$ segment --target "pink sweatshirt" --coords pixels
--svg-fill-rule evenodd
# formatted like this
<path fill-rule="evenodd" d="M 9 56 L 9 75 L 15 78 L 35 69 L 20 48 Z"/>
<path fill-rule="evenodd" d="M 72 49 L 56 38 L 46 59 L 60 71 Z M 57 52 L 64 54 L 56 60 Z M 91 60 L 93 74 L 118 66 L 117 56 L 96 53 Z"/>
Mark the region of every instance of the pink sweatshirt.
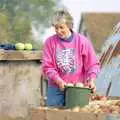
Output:
<path fill-rule="evenodd" d="M 97 75 L 100 70 L 100 65 L 95 53 L 95 52 L 90 41 L 85 37 L 77 33 L 73 32 L 73 34 L 72 41 L 64 41 L 60 39 L 57 35 L 54 35 L 50 37 L 45 41 L 43 55 L 43 62 L 42 66 L 44 75 L 48 78 L 49 82 L 47 82 L 51 85 L 55 85 L 55 80 L 63 80 L 67 83 L 71 83 L 76 84 L 74 83 L 80 82 L 85 83 L 86 81 L 87 80 L 92 78 L 95 79 Z"/>

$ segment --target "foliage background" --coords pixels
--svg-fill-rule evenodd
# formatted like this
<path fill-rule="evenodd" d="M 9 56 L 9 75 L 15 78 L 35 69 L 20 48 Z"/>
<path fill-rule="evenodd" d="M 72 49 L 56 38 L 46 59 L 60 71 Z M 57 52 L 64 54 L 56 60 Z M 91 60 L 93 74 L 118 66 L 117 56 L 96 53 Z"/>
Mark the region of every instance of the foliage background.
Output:
<path fill-rule="evenodd" d="M 41 36 L 50 25 L 50 20 L 52 15 L 57 8 L 57 7 L 60 2 L 60 0 L 0 0 L 0 43 L 11 43 L 16 44 L 14 43 L 20 42 L 24 43 L 28 42 L 33 44 L 34 48 L 38 48 L 38 49 L 42 47 L 42 42 L 41 38 L 37 38 L 37 41 L 33 36 L 33 31 L 32 33 L 33 26 L 35 30 L 39 31 L 39 34 L 41 34 Z"/>

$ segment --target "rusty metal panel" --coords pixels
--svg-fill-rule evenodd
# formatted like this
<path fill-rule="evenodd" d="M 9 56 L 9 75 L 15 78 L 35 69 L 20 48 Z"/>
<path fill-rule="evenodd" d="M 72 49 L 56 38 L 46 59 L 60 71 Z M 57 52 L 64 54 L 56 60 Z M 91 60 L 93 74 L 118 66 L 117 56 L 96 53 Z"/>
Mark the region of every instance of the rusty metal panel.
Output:
<path fill-rule="evenodd" d="M 103 46 L 100 58 L 100 60 L 102 67 L 101 72 L 98 76 L 96 83 L 97 87 L 97 90 L 104 94 L 105 95 L 116 96 L 120 96 L 120 93 L 117 91 L 120 91 L 120 33 L 118 33 L 113 35 L 108 38 Z"/>

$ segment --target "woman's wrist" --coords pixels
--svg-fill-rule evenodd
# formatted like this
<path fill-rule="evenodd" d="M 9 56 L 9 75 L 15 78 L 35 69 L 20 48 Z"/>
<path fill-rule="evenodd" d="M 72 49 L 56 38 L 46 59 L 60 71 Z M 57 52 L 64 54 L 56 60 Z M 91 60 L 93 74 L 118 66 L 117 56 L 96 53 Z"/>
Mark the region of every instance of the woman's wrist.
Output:
<path fill-rule="evenodd" d="M 92 78 L 87 81 L 91 82 L 95 82 L 96 80 Z"/>
<path fill-rule="evenodd" d="M 96 79 L 96 74 L 95 73 L 91 73 L 89 76 L 88 81 L 95 81 Z"/>

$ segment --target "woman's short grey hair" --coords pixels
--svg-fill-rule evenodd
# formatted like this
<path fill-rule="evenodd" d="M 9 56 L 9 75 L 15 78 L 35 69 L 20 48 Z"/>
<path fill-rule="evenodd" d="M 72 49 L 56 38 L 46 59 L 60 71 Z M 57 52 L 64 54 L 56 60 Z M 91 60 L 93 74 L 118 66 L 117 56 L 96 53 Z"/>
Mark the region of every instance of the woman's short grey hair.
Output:
<path fill-rule="evenodd" d="M 73 27 L 73 18 L 70 13 L 66 10 L 59 10 L 55 12 L 53 16 L 52 23 L 52 25 L 54 25 L 62 23 L 66 24 L 71 30 Z"/>

